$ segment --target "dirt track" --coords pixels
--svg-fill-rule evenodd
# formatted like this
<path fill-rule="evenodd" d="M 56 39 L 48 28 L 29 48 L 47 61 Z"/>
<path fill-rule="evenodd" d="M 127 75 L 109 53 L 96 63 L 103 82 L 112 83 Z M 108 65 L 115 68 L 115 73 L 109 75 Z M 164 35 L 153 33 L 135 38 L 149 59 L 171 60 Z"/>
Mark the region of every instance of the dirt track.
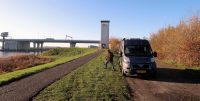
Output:
<path fill-rule="evenodd" d="M 64 76 L 85 63 L 89 61 L 100 54 L 100 51 L 97 52 L 93 54 L 89 55 L 88 55 L 64 64 L 58 66 L 44 71 L 33 75 L 20 80 L 16 81 L 4 86 L 0 87 L 0 101 L 25 101 L 32 100 L 30 99 L 34 96 L 47 86 Z"/>
<path fill-rule="evenodd" d="M 158 73 L 157 78 L 153 79 L 149 79 L 147 80 L 135 77 L 126 77 L 126 79 L 130 87 L 134 101 L 200 101 L 200 74 L 196 72 L 182 70 L 180 69 L 173 69 L 175 68 L 167 65 L 159 65 L 158 68 Z"/>

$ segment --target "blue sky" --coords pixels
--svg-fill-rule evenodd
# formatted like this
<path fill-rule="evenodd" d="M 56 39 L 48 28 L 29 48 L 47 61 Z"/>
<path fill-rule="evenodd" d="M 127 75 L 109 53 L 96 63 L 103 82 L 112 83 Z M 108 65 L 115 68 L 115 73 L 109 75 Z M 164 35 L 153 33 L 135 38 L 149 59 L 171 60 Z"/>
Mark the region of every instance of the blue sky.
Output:
<path fill-rule="evenodd" d="M 8 31 L 12 38 L 46 38 L 65 39 L 65 35 L 69 35 L 73 37 L 73 39 L 81 39 L 100 40 L 100 20 L 110 20 L 110 36 L 121 38 L 125 37 L 127 38 L 134 37 L 141 38 L 145 37 L 149 37 L 150 33 L 158 31 L 159 29 L 168 25 L 177 25 L 181 19 L 186 20 L 191 16 L 198 13 L 200 9 L 200 0 L 0 0 L 0 32 Z"/>

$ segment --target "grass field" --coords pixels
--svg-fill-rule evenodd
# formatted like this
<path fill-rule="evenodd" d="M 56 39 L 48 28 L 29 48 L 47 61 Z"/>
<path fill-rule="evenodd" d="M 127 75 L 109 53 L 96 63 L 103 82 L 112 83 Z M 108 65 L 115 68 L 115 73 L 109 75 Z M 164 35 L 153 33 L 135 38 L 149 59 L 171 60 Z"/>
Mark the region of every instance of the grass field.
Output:
<path fill-rule="evenodd" d="M 77 69 L 64 77 L 58 81 L 52 84 L 39 93 L 36 97 L 33 98 L 34 101 L 64 101 L 68 100 L 75 101 L 116 101 L 114 100 L 120 101 L 124 101 L 131 100 L 131 98 L 129 94 L 128 85 L 126 82 L 125 78 L 121 75 L 120 69 L 118 63 L 118 59 L 116 56 L 115 59 L 116 71 L 113 71 L 110 65 L 108 69 L 104 69 L 104 66 L 103 61 L 106 59 L 102 53 L 98 58 L 96 58 Z"/>
<path fill-rule="evenodd" d="M 62 64 L 68 61 L 70 61 L 77 58 L 90 54 L 96 51 L 96 49 L 73 48 L 61 48 L 59 49 L 55 49 L 48 51 L 41 55 L 44 57 L 54 58 L 55 61 L 48 63 L 32 67 L 20 70 L 15 71 L 0 75 L 0 85 L 2 85 L 10 82 L 14 80 L 19 79 L 26 76 L 39 72 L 46 69 L 54 67 L 60 64 Z"/>

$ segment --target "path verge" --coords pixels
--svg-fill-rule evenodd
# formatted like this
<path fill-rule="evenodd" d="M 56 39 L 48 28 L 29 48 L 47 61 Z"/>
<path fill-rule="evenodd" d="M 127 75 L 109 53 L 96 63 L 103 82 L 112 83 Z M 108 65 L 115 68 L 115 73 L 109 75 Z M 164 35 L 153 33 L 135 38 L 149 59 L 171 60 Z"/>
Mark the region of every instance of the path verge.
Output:
<path fill-rule="evenodd" d="M 87 49 L 89 50 L 83 49 L 73 48 L 73 50 L 71 49 L 66 49 L 69 51 L 74 51 L 72 52 L 71 53 L 75 54 L 73 55 L 65 56 L 66 53 L 70 53 L 70 52 L 63 52 L 59 51 L 57 52 L 63 53 L 65 54 L 61 54 L 64 56 L 58 56 L 56 57 L 60 57 L 55 60 L 55 61 L 48 63 L 32 67 L 20 70 L 15 71 L 8 73 L 0 75 L 0 86 L 1 86 L 20 79 L 31 75 L 42 71 L 47 69 L 52 68 L 56 66 L 73 60 L 81 57 L 92 53 L 96 51 L 97 50 L 91 49 Z M 77 50 L 80 50 L 78 51 L 77 52 L 82 52 L 80 53 L 76 53 L 76 49 Z M 60 49 L 63 50 L 67 50 L 65 49 Z"/>
<path fill-rule="evenodd" d="M 79 58 L 61 65 L 55 67 L 38 73 L 19 80 L 11 83 L 7 85 L 0 87 L 0 101 L 25 101 L 29 100 L 40 91 L 46 87 L 47 86 L 61 78 L 69 73 L 82 65 L 87 62 L 99 55 L 101 52 L 99 51 L 92 54 Z"/>

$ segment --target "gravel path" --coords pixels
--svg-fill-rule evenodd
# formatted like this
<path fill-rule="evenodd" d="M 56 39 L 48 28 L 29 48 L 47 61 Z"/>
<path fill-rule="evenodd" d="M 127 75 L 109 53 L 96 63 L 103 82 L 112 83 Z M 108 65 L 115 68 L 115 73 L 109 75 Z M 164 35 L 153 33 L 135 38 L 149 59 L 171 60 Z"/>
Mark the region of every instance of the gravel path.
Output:
<path fill-rule="evenodd" d="M 11 83 L 7 85 L 0 87 L 0 101 L 26 101 L 31 100 L 31 98 L 37 94 L 43 89 L 52 83 L 58 80 L 72 71 L 79 67 L 85 63 L 98 56 L 101 52 L 100 51 L 93 53 L 93 54 L 82 57 L 58 66 L 35 74 L 22 79 Z"/>
<path fill-rule="evenodd" d="M 158 73 L 157 78 L 147 80 L 135 77 L 126 77 L 126 79 L 131 89 L 133 98 L 134 101 L 200 101 L 200 74 L 195 72 L 182 70 L 175 67 L 172 67 L 168 65 L 163 64 L 159 64 L 158 69 Z"/>

